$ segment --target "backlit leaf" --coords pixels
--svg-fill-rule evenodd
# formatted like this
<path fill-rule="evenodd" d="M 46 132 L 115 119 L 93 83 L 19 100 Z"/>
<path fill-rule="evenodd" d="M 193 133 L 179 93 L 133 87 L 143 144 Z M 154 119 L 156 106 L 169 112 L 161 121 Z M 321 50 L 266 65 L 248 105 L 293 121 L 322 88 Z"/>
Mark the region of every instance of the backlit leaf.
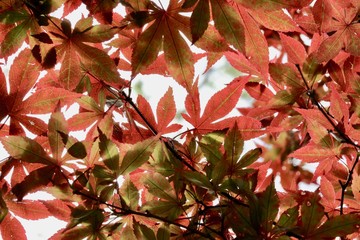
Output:
<path fill-rule="evenodd" d="M 248 79 L 248 78 L 244 77 L 240 77 L 235 79 L 223 89 L 213 95 L 208 102 L 205 108 L 202 116 L 199 121 L 198 128 L 208 126 L 213 122 L 227 115 L 236 105 L 244 87 Z"/>
<path fill-rule="evenodd" d="M 318 194 L 316 193 L 311 193 L 303 202 L 301 205 L 301 223 L 302 231 L 305 236 L 308 236 L 312 234 L 316 229 L 324 215 L 324 208 L 319 202 L 320 198 Z"/>
<path fill-rule="evenodd" d="M 152 174 L 146 174 L 143 178 L 142 180 L 149 192 L 155 196 L 168 201 L 172 201 L 177 202 L 177 199 L 174 191 L 167 179 L 160 174 L 156 173 Z"/>
<path fill-rule="evenodd" d="M 199 0 L 192 14 L 190 19 L 190 23 L 192 39 L 192 43 L 195 43 L 204 33 L 208 26 L 208 24 L 210 20 L 210 14 L 209 1 L 207 0 Z"/>
<path fill-rule="evenodd" d="M 120 189 L 121 197 L 126 204 L 130 209 L 136 209 L 137 205 L 138 207 L 139 199 L 139 191 L 130 179 L 129 177 L 126 177 Z"/>
<path fill-rule="evenodd" d="M 6 150 L 13 157 L 20 160 L 25 161 L 32 163 L 40 163 L 48 165 L 52 164 L 53 160 L 49 157 L 40 144 L 35 141 L 25 137 L 17 136 L 9 136 L 7 137 L 3 137 L 0 139 Z"/>
<path fill-rule="evenodd" d="M 235 10 L 229 3 L 224 0 L 210 0 L 211 3 L 212 15 L 213 16 L 216 29 L 224 36 L 224 38 L 238 50 L 244 52 L 245 37 L 244 36 L 244 27 L 239 19 L 239 14 Z"/>
<path fill-rule="evenodd" d="M 116 172 L 119 168 L 119 152 L 117 147 L 115 143 L 114 143 L 110 140 L 101 132 L 100 135 L 100 140 L 99 144 L 100 154 L 102 158 L 105 165 L 110 169 Z"/>
<path fill-rule="evenodd" d="M 158 137 L 153 137 L 148 139 L 141 142 L 136 143 L 125 155 L 123 161 L 122 159 L 121 165 L 119 171 L 118 171 L 120 175 L 124 175 L 133 171 L 139 167 L 143 164 L 148 161 L 148 159 L 152 153 L 158 140 Z"/>
<path fill-rule="evenodd" d="M 352 233 L 357 232 L 359 228 L 360 216 L 357 214 L 349 214 L 345 215 L 340 215 L 328 220 L 311 234 L 312 235 L 308 236 L 314 239 L 326 239 L 333 238 L 333 236 L 345 236 Z"/>
<path fill-rule="evenodd" d="M 8 214 L 5 218 L 0 225 L 1 235 L 4 240 L 18 239 L 19 240 L 27 240 L 25 232 L 26 233 L 24 228 L 18 219 Z"/>

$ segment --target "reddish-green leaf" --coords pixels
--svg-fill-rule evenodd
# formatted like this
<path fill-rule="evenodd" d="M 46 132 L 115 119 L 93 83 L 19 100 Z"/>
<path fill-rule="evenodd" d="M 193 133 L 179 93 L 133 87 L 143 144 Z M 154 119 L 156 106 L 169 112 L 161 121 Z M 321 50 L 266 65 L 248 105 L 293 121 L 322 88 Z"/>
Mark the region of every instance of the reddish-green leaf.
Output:
<path fill-rule="evenodd" d="M 261 10 L 259 9 L 255 11 L 251 11 L 251 16 L 260 24 L 264 26 L 269 29 L 276 30 L 274 31 L 289 32 L 300 32 L 301 30 L 293 20 L 286 14 L 284 13 L 283 9 L 270 11 L 266 10 Z"/>
<path fill-rule="evenodd" d="M 126 177 L 120 189 L 121 197 L 124 202 L 125 202 L 126 206 L 130 208 L 135 210 L 137 207 L 139 203 L 139 191 L 134 184 L 130 179 L 129 177 Z"/>
<path fill-rule="evenodd" d="M 6 35 L 0 46 L 0 57 L 4 58 L 16 52 L 17 49 L 20 48 L 25 39 L 27 35 L 27 31 L 29 28 L 30 20 L 26 20 L 9 31 Z"/>
<path fill-rule="evenodd" d="M 74 48 L 71 43 L 68 43 L 68 44 L 64 46 L 66 52 L 65 53 L 64 58 L 61 65 L 58 82 L 66 89 L 71 90 L 72 90 L 77 86 L 83 74 L 81 70 L 80 61 L 76 53 L 73 48 Z"/>
<path fill-rule="evenodd" d="M 343 46 L 344 33 L 342 31 L 338 31 L 332 35 L 331 36 L 326 38 L 321 44 L 317 51 L 314 55 L 315 58 L 318 63 L 326 62 L 337 55 L 342 48 Z"/>
<path fill-rule="evenodd" d="M 242 21 L 244 25 L 245 43 L 245 53 L 248 58 L 250 62 L 254 64 L 265 77 L 268 73 L 269 56 L 268 45 L 266 40 L 263 34 L 260 30 L 258 25 L 245 9 L 239 6 L 238 8 Z"/>
<path fill-rule="evenodd" d="M 51 116 L 49 121 L 48 128 L 48 137 L 51 149 L 54 159 L 59 160 L 61 159 L 64 148 L 64 145 L 61 134 L 59 132 L 67 134 L 68 132 L 67 128 L 67 123 L 62 113 L 60 112 L 53 112 Z"/>
<path fill-rule="evenodd" d="M 177 202 L 177 198 L 176 196 L 173 188 L 165 177 L 158 173 L 155 173 L 151 174 L 146 174 L 142 179 L 143 182 L 146 187 L 151 194 L 162 199 L 169 201 Z"/>
<path fill-rule="evenodd" d="M 118 171 L 120 175 L 124 175 L 133 171 L 139 167 L 146 162 L 147 162 L 154 149 L 156 144 L 158 141 L 158 137 L 156 136 L 151 138 L 150 138 L 141 142 L 136 143 L 125 155 L 123 161 L 122 159 L 121 165 L 119 171 Z"/>
<path fill-rule="evenodd" d="M 223 0 L 210 0 L 212 12 L 212 15 L 214 19 L 214 23 L 216 28 L 224 37 L 224 38 L 238 50 L 244 53 L 245 47 L 244 48 L 245 43 L 244 38 L 245 40 L 244 33 L 244 27 L 239 19 L 239 15 L 231 5 L 227 1 Z"/>
<path fill-rule="evenodd" d="M 164 40 L 163 45 L 165 57 L 166 64 L 170 73 L 178 83 L 186 89 L 190 89 L 191 88 L 194 76 L 194 62 L 192 54 L 188 45 L 182 37 L 177 29 L 174 29 L 170 26 L 171 22 L 167 21 L 163 23 L 164 25 Z"/>
<path fill-rule="evenodd" d="M 224 145 L 226 160 L 226 164 L 227 162 L 229 169 L 233 168 L 239 159 L 244 147 L 244 142 L 241 136 L 241 134 L 236 123 L 231 129 L 230 129 L 225 137 Z"/>
<path fill-rule="evenodd" d="M 7 137 L 3 137 L 0 139 L 6 150 L 11 156 L 17 159 L 28 162 L 33 163 L 52 164 L 53 160 L 49 157 L 41 145 L 35 141 L 26 137 L 16 136 L 9 136 Z"/>
<path fill-rule="evenodd" d="M 115 143 L 114 143 L 110 140 L 101 132 L 100 135 L 100 140 L 99 144 L 100 154 L 102 158 L 104 163 L 107 167 L 113 171 L 117 171 L 119 168 L 119 152 L 117 147 Z"/>
<path fill-rule="evenodd" d="M 139 73 L 147 68 L 158 56 L 161 47 L 162 35 L 163 34 L 160 26 L 162 21 L 156 20 L 152 25 L 143 32 L 137 41 L 134 49 L 131 61 L 132 63 L 132 77 L 135 77 Z"/>

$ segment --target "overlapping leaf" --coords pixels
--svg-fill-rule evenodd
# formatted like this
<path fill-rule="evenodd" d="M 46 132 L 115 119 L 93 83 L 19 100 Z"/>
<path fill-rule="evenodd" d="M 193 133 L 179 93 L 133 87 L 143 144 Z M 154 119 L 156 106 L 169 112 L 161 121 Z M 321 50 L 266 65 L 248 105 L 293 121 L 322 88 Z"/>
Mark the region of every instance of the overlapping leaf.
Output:
<path fill-rule="evenodd" d="M 189 93 L 186 99 L 185 104 L 188 114 L 189 115 L 183 114 L 184 119 L 193 125 L 196 129 L 201 130 L 221 129 L 230 126 L 224 126 L 219 122 L 215 122 L 226 116 L 236 105 L 244 87 L 249 78 L 245 77 L 240 77 L 235 79 L 230 83 L 226 87 L 220 91 L 216 93 L 211 97 L 206 105 L 203 113 L 200 118 L 200 103 L 196 86 L 192 92 Z"/>
<path fill-rule="evenodd" d="M 188 30 L 184 29 L 182 23 L 188 23 L 189 19 L 181 15 L 181 7 L 180 3 L 171 1 L 167 9 L 161 9 L 157 6 L 153 6 L 154 12 L 150 14 L 154 17 L 154 19 L 140 36 L 135 45 L 132 56 L 132 76 L 134 77 L 139 73 L 146 69 L 158 56 L 162 45 L 164 50 L 165 60 L 169 72 L 180 85 L 187 89 L 191 88 L 194 75 L 194 62 L 192 53 L 184 38 L 181 36 L 180 32 L 188 32 Z"/>

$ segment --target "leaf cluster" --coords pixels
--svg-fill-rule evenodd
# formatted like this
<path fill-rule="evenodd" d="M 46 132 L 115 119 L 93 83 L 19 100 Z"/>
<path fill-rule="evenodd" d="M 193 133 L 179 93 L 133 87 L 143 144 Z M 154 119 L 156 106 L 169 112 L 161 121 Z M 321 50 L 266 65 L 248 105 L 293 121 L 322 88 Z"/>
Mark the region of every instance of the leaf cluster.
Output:
<path fill-rule="evenodd" d="M 18 218 L 37 220 L 52 216 L 66 222 L 66 227 L 57 231 L 50 239 L 333 239 L 359 239 L 360 215 L 360 144 L 360 42 L 359 1 L 312 0 L 182 0 L 170 0 L 167 8 L 162 1 L 138 0 L 104 1 L 75 0 L 5 0 L 0 2 L 0 57 L 4 63 L 0 69 L 0 141 L 8 155 L 0 163 L 0 232 L 2 239 L 26 239 L 26 232 Z M 206 70 L 209 74 L 220 59 L 226 59 L 240 74 L 211 96 L 206 103 L 200 102 L 202 91 L 194 64 L 205 58 L 207 62 Z M 141 93 L 134 100 L 133 79 L 150 74 L 167 76 L 187 92 L 181 109 L 175 102 L 173 89 L 169 87 L 154 107 Z M 66 18 L 83 4 L 89 12 L 74 24 Z M 43 192 L 53 195 L 53 200 L 29 200 L 28 195 Z M 239 106 L 239 98 L 246 95 L 253 101 L 251 107 Z M 303 184 L 316 185 L 315 191 L 304 191 Z M 69 118 L 64 112 L 74 107 L 78 110 Z M 269 49 L 277 50 L 278 54 L 270 57 Z M 78 138 L 77 131 L 83 131 L 84 138 Z M 61 8 L 62 17 L 53 16 Z M 246 147 L 251 140 L 255 147 Z"/>

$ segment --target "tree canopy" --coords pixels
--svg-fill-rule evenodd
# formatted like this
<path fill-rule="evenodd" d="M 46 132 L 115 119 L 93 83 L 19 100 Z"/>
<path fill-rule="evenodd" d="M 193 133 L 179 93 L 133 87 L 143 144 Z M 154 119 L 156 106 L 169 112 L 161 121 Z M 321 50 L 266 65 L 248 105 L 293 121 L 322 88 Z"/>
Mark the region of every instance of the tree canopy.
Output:
<path fill-rule="evenodd" d="M 0 232 L 3 240 L 28 238 L 19 218 L 35 220 L 52 216 L 66 222 L 66 227 L 56 232 L 50 239 L 274 239 L 357 239 L 360 231 L 360 68 L 360 0 L 170 0 L 167 7 L 161 0 L 4 0 L 0 2 L 0 57 L 2 61 L 0 71 L 0 141 L 8 155 L 0 164 Z M 199 100 L 202 93 L 194 64 L 203 59 L 207 60 L 206 72 L 221 59 L 226 59 L 240 74 L 212 96 L 205 104 Z M 184 89 L 187 95 L 180 109 L 175 103 L 173 90 L 170 86 L 154 107 L 143 94 L 133 98 L 134 79 L 140 75 L 145 79 L 151 73 L 166 76 Z M 75 23 L 68 19 L 69 14 L 76 13 L 80 5 L 85 5 L 88 13 Z M 52 200 L 29 200 L 27 195 L 43 191 L 53 196 Z M 248 94 L 252 99 L 252 107 L 238 106 L 241 94 Z M 299 187 L 301 183 L 316 184 L 316 191 L 305 191 Z M 72 106 L 78 106 L 75 116 L 67 117 L 63 113 Z M 256 139 L 256 147 L 249 149 L 244 147 L 245 142 Z M 79 140 L 76 131 L 83 131 L 86 137 Z M 280 53 L 270 59 L 268 49 Z M 62 17 L 55 17 L 54 12 L 62 10 Z M 229 116 L 234 109 L 238 114 Z"/>

